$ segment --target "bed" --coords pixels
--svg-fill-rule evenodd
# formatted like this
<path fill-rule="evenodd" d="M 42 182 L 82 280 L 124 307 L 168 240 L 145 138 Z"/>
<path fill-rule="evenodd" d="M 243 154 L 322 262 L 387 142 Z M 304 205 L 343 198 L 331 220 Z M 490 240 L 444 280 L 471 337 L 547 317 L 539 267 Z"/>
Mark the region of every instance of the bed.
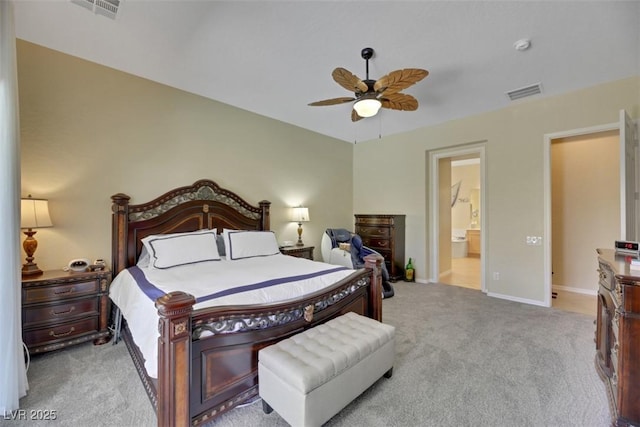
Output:
<path fill-rule="evenodd" d="M 351 270 L 334 283 L 302 295 L 289 296 L 284 300 L 250 304 L 237 303 L 200 308 L 194 296 L 181 290 L 169 292 L 157 298 L 154 304 L 157 311 L 157 371 L 155 377 L 148 374 L 142 352 L 134 340 L 125 315 L 120 332 L 156 412 L 159 426 L 200 425 L 241 404 L 256 399 L 258 392 L 257 353 L 262 348 L 350 311 L 378 320 L 382 317 L 381 257 L 370 256 L 364 269 Z M 153 236 L 209 230 L 243 230 L 266 231 L 270 229 L 269 202 L 264 200 L 255 205 L 248 203 L 234 192 L 220 187 L 211 180 L 200 180 L 192 185 L 174 189 L 146 203 L 132 204 L 128 195 L 120 193 L 112 196 L 112 268 L 116 276 L 135 269 L 142 251 L 144 239 Z M 292 258 L 284 255 L 273 255 L 277 257 Z"/>

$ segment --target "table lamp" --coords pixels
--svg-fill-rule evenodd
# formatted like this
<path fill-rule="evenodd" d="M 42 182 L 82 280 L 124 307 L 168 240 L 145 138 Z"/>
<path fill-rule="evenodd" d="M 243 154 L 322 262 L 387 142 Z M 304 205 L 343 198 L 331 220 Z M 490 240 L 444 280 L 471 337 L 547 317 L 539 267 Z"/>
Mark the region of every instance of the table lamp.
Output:
<path fill-rule="evenodd" d="M 297 231 L 298 235 L 298 239 L 296 245 L 297 246 L 304 246 L 303 242 L 301 238 L 303 229 L 302 228 L 302 222 L 308 222 L 310 218 L 309 219 L 309 215 L 308 208 L 300 206 L 298 207 L 293 207 L 292 212 L 291 221 L 298 223 L 298 227 Z"/>
<path fill-rule="evenodd" d="M 22 268 L 22 276 L 29 276 L 41 274 L 43 270 L 40 270 L 34 261 L 34 254 L 37 248 L 37 240 L 32 236 L 37 233 L 32 229 L 48 227 L 52 227 L 52 223 L 50 218 L 48 206 L 48 200 L 42 199 L 33 199 L 30 194 L 27 198 L 21 199 L 21 228 L 27 237 L 23 243 L 23 247 L 27 255 L 25 263 Z"/>

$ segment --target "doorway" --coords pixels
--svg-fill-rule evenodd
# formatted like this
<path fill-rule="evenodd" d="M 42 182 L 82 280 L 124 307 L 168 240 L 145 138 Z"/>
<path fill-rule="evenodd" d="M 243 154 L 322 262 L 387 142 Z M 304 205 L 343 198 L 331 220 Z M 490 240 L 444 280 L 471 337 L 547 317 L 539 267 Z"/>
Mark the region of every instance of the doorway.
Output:
<path fill-rule="evenodd" d="M 440 159 L 440 166 L 445 162 L 450 162 L 451 203 L 450 214 L 450 226 L 451 248 L 448 259 L 441 251 L 441 269 L 439 279 L 440 283 L 480 290 L 481 286 L 480 264 L 481 260 L 480 239 L 481 230 L 480 225 L 481 190 L 480 181 L 480 156 L 476 153 Z M 440 229 L 442 239 L 446 239 L 447 234 L 445 222 L 441 216 Z M 442 210 L 444 216 L 446 211 Z"/>
<path fill-rule="evenodd" d="M 619 130 L 611 130 L 555 139 L 551 140 L 550 152 L 551 158 L 551 225 L 552 306 L 561 307 L 568 302 L 578 299 L 582 295 L 590 295 L 592 313 L 596 313 L 596 291 L 593 271 L 597 269 L 595 248 L 610 247 L 620 234 L 620 157 Z"/>
<path fill-rule="evenodd" d="M 595 263 L 593 268 L 587 267 L 593 272 L 597 267 L 595 248 L 600 247 L 613 247 L 614 239 L 633 240 L 637 239 L 640 219 L 636 213 L 638 209 L 638 202 L 635 198 L 638 187 L 638 147 L 637 126 L 629 117 L 625 111 L 621 109 L 619 122 L 605 125 L 544 135 L 544 192 L 545 196 L 544 219 L 544 235 L 548 237 L 543 241 L 544 251 L 544 276 L 545 306 L 551 307 L 552 303 L 552 286 L 555 267 L 553 260 L 552 243 L 553 239 L 552 228 L 552 174 L 551 149 L 552 141 L 558 141 L 563 139 L 582 138 L 606 135 L 611 132 L 618 135 L 618 159 L 617 163 L 618 171 L 618 180 L 615 188 L 607 191 L 618 194 L 619 218 L 617 222 L 619 226 L 617 236 L 612 233 L 600 241 L 589 243 L 591 254 L 581 256 L 585 261 Z M 585 287 L 592 286 L 587 292 L 595 295 L 597 283 L 590 279 Z M 610 218 L 611 214 L 601 216 L 598 221 L 611 221 L 616 222 L 616 218 Z M 580 175 L 591 173 L 597 168 L 591 169 L 587 166 L 581 169 Z M 598 191 L 590 192 L 590 197 L 596 199 L 600 197 Z M 582 230 L 586 235 L 591 230 Z M 579 200 L 587 200 L 586 196 Z M 592 162 L 597 165 L 597 160 Z M 577 258 L 574 253 L 573 258 Z"/>
<path fill-rule="evenodd" d="M 428 152 L 429 183 L 428 188 L 429 217 L 428 221 L 429 239 L 429 281 L 439 282 L 477 289 L 486 292 L 484 276 L 486 259 L 483 255 L 486 218 L 484 204 L 486 191 L 485 178 L 485 143 L 481 142 L 444 150 Z"/>

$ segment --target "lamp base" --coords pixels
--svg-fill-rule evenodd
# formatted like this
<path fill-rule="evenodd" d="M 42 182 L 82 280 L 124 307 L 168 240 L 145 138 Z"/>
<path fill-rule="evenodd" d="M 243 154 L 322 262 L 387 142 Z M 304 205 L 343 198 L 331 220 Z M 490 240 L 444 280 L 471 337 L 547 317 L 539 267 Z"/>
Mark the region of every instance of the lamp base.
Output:
<path fill-rule="evenodd" d="M 302 228 L 302 223 L 298 223 L 298 227 L 297 231 L 298 235 L 298 239 L 295 245 L 299 247 L 304 246 L 304 245 L 301 238 L 303 229 Z"/>
<path fill-rule="evenodd" d="M 36 263 L 30 262 L 29 263 L 23 264 L 22 271 L 22 275 L 23 277 L 28 276 L 33 276 L 42 274 L 43 272 L 44 271 L 40 270 Z"/>
<path fill-rule="evenodd" d="M 23 243 L 23 247 L 27 255 L 26 259 L 27 263 L 23 264 L 22 271 L 22 276 L 32 276 L 42 274 L 42 270 L 40 270 L 35 262 L 33 262 L 34 258 L 34 254 L 36 250 L 38 245 L 37 240 L 32 236 L 37 233 L 30 228 L 22 232 L 27 236 Z"/>

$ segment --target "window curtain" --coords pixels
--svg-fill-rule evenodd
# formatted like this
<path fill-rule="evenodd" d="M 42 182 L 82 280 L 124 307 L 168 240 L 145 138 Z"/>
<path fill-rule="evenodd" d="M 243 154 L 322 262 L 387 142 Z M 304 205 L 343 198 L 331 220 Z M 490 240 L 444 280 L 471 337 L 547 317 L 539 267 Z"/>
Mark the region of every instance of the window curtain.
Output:
<path fill-rule="evenodd" d="M 21 323 L 21 280 L 20 265 L 21 261 L 19 218 L 20 194 L 20 138 L 17 77 L 16 43 L 14 30 L 13 3 L 8 0 L 0 0 L 0 300 L 2 305 L 0 312 L 0 417 L 19 408 L 19 399 L 27 393 L 28 386 L 22 342 Z"/>

